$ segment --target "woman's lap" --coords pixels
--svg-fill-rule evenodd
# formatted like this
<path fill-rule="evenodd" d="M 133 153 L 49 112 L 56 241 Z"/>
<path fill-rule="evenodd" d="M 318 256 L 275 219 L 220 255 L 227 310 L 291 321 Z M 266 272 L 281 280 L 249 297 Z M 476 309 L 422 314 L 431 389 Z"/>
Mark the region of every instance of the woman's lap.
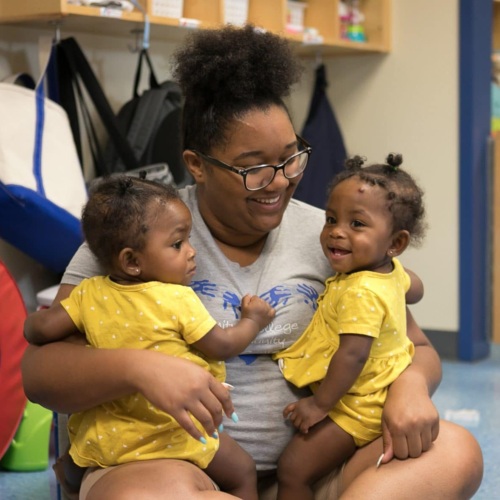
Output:
<path fill-rule="evenodd" d="M 440 434 L 431 449 L 418 458 L 405 461 L 393 460 L 376 470 L 375 465 L 382 449 L 382 443 L 380 439 L 357 451 L 341 472 L 336 471 L 319 482 L 316 489 L 316 500 L 336 500 L 340 491 L 344 493 L 346 498 L 380 498 L 384 496 L 394 496 L 398 498 L 418 498 L 461 499 L 471 498 L 479 486 L 482 476 L 482 458 L 479 446 L 470 433 L 463 428 L 448 422 L 441 422 Z M 110 474 L 113 470 L 128 467 L 127 471 L 119 475 L 127 478 L 126 483 L 137 481 L 142 482 L 146 475 L 163 493 L 171 487 L 163 488 L 170 478 L 175 478 L 175 483 L 182 482 L 182 476 L 190 483 L 193 491 L 210 490 L 214 487 L 205 473 L 191 464 L 170 460 L 167 475 L 164 464 L 156 464 L 156 468 L 147 466 L 147 475 L 144 465 L 128 464 L 104 470 L 100 469 L 87 475 L 84 480 L 80 494 L 81 500 L 91 500 L 88 494 L 92 486 L 105 480 L 116 482 L 118 475 L 112 478 Z M 261 480 L 259 484 L 259 500 L 274 500 L 276 496 L 276 486 L 274 477 L 270 476 Z M 161 477 L 161 484 L 156 483 L 156 479 Z M 172 463 L 176 463 L 178 467 L 171 467 Z"/>
<path fill-rule="evenodd" d="M 165 495 L 166 491 L 171 499 L 187 498 L 199 491 L 217 491 L 211 480 L 202 470 L 190 463 L 177 460 L 161 460 L 141 461 L 110 467 L 104 469 L 98 468 L 89 469 L 84 477 L 80 491 L 80 500 L 89 500 L 105 498 L 169 498 Z"/>
<path fill-rule="evenodd" d="M 103 487 L 103 482 L 111 480 L 113 482 L 121 480 L 116 474 L 117 471 L 124 470 L 125 465 L 121 465 L 104 469 L 98 468 L 89 469 L 84 478 L 80 492 L 80 500 L 90 500 L 92 495 L 88 496 L 93 486 L 97 484 L 96 489 L 92 492 L 96 498 L 103 497 L 101 492 L 99 494 L 97 488 Z M 338 496 L 341 475 L 338 470 L 326 476 L 315 486 L 316 495 L 316 500 L 335 500 Z M 193 486 L 194 489 L 198 488 L 215 491 L 215 487 L 205 473 L 191 464 L 184 462 L 177 462 L 186 473 L 186 477 L 199 478 L 199 482 L 197 486 Z M 259 500 L 276 500 L 277 484 L 275 474 L 259 479 Z M 137 480 L 144 481 L 143 467 L 144 463 L 139 462 L 135 464 L 126 464 L 127 469 L 124 473 L 130 481 L 137 476 Z M 176 468 L 175 477 L 176 484 L 180 482 L 179 468 Z M 172 493 L 172 498 L 178 499 L 180 493 Z M 141 464 L 140 468 L 135 467 L 136 464 Z M 174 461 L 168 460 L 169 466 Z M 159 466 L 161 461 L 155 461 Z M 111 472 L 115 477 L 111 478 Z M 164 474 L 160 475 L 164 478 Z"/>

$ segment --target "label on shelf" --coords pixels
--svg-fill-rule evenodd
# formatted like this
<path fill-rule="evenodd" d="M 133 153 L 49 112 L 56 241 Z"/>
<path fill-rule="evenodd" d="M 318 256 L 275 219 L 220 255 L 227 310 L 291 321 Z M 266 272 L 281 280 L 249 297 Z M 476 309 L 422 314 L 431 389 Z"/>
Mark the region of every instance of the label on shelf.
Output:
<path fill-rule="evenodd" d="M 122 10 L 115 8 L 107 7 L 103 7 L 101 8 L 100 9 L 100 15 L 104 17 L 121 18 L 122 16 Z"/>
<path fill-rule="evenodd" d="M 191 18 L 180 18 L 179 21 L 179 26 L 190 28 L 197 28 L 200 26 L 201 22 L 200 20 Z"/>

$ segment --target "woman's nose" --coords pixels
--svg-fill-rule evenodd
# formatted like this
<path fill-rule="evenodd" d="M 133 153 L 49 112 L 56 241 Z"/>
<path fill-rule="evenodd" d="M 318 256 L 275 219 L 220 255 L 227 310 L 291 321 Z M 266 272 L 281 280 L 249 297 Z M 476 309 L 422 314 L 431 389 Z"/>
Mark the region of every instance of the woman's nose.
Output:
<path fill-rule="evenodd" d="M 272 188 L 277 189 L 281 188 L 282 186 L 287 187 L 290 182 L 290 180 L 285 177 L 283 169 L 278 169 L 280 170 L 276 171 L 275 175 L 272 181 L 267 187 L 271 186 Z"/>

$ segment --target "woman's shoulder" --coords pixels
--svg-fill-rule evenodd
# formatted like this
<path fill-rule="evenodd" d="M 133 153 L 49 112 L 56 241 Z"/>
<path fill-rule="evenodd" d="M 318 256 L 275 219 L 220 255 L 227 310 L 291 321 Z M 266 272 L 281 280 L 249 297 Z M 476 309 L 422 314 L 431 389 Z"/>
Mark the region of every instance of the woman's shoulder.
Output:
<path fill-rule="evenodd" d="M 61 280 L 62 284 L 78 285 L 83 279 L 104 274 L 97 260 L 85 241 L 79 248 L 68 265 Z"/>

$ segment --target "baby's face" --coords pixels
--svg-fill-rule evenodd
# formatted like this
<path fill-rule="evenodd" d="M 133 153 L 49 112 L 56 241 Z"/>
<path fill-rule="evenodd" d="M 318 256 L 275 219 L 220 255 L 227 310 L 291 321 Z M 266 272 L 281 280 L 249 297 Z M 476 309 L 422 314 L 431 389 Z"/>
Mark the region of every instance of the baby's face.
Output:
<path fill-rule="evenodd" d="M 154 221 L 148 231 L 145 248 L 136 254 L 139 262 L 141 271 L 140 277 L 142 281 L 156 281 L 176 284 L 189 285 L 196 271 L 195 257 L 196 253 L 189 241 L 192 223 L 190 211 L 181 200 L 176 200 L 163 206 L 161 210 L 157 210 Z"/>
<path fill-rule="evenodd" d="M 331 191 L 327 205 L 325 224 L 320 237 L 322 248 L 334 271 L 338 273 L 350 273 L 363 270 L 369 270 L 387 273 L 386 269 L 391 260 L 387 253 L 392 243 L 392 217 L 388 207 L 385 191 L 378 186 L 374 186 L 366 183 L 357 177 L 352 177 L 343 181 Z"/>

